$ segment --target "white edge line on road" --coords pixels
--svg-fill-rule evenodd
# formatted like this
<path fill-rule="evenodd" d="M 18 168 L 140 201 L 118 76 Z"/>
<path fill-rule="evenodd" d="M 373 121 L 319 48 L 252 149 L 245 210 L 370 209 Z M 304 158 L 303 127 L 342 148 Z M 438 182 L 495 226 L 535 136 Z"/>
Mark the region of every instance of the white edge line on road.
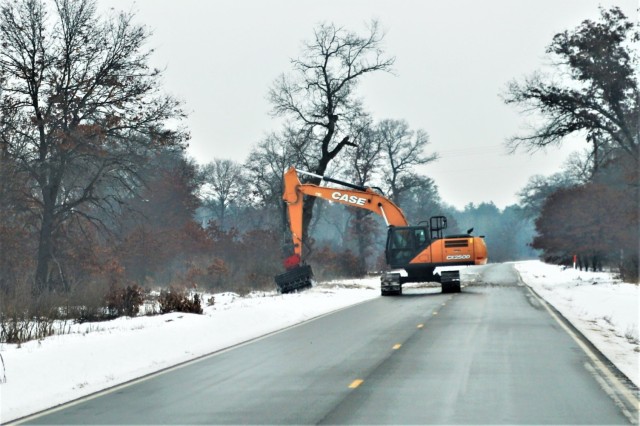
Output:
<path fill-rule="evenodd" d="M 529 291 L 546 310 L 555 321 L 567 332 L 583 351 L 597 369 L 601 375 L 604 375 L 608 383 L 614 386 L 619 394 L 623 395 L 627 400 L 637 411 L 640 410 L 640 402 L 633 394 L 611 371 L 600 359 L 571 328 L 566 325 L 550 307 L 548 303 L 543 299 L 529 286 L 524 283 Z M 637 419 L 629 418 L 632 422 L 637 423 Z"/>

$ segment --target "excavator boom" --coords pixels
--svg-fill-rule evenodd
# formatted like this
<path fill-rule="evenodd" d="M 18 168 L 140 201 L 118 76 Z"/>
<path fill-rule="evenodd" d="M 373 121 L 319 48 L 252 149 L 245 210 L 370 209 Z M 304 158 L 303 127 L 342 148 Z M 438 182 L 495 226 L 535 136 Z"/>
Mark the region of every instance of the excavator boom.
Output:
<path fill-rule="evenodd" d="M 295 254 L 302 257 L 303 207 L 303 195 L 312 196 L 339 203 L 369 210 L 377 214 L 383 218 L 388 226 L 407 226 L 408 223 L 401 209 L 388 199 L 369 188 L 360 187 L 327 177 L 299 171 L 292 167 L 284 175 L 284 190 L 283 199 L 288 207 L 290 229 L 292 234 L 294 250 Z M 338 189 L 309 184 L 302 184 L 298 177 L 298 173 L 308 174 L 326 181 L 332 182 L 351 187 L 351 189 Z"/>

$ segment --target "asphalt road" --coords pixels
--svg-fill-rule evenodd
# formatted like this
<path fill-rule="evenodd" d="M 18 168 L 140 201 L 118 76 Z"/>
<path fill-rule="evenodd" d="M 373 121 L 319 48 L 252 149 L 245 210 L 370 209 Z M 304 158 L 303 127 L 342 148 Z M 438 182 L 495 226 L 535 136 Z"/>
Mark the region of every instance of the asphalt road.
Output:
<path fill-rule="evenodd" d="M 440 294 L 424 288 L 407 289 L 401 297 L 380 297 L 180 368 L 30 420 L 34 424 L 430 424 L 629 424 L 629 418 L 610 396 L 611 390 L 594 371 L 593 360 L 567 331 L 525 287 L 518 284 L 518 276 L 509 265 L 491 265 L 480 270 L 460 294 Z"/>

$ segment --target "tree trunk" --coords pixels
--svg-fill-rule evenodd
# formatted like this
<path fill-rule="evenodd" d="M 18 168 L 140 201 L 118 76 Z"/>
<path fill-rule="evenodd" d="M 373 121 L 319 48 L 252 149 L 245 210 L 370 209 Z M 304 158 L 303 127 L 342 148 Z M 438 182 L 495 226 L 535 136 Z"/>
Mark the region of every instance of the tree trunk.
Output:
<path fill-rule="evenodd" d="M 313 216 L 313 208 L 315 204 L 316 197 L 305 197 L 303 207 L 303 239 L 302 237 L 303 245 L 303 253 L 311 249 L 309 239 L 309 229 Z"/>
<path fill-rule="evenodd" d="M 365 210 L 355 210 L 354 230 L 357 244 L 358 266 L 360 270 L 358 273 L 364 275 L 367 270 L 367 264 L 366 260 L 367 256 L 367 252 L 370 242 L 370 235 L 368 234 L 368 230 L 364 223 L 365 218 L 369 215 L 369 212 Z"/>
<path fill-rule="evenodd" d="M 52 257 L 53 235 L 54 202 L 46 197 L 44 201 L 44 205 L 38 247 L 37 263 L 35 281 L 35 293 L 39 295 L 48 290 L 49 272 L 49 266 Z"/>
<path fill-rule="evenodd" d="M 318 166 L 315 170 L 314 173 L 323 177 L 330 162 L 334 159 L 344 146 L 353 144 L 349 142 L 349 137 L 347 136 L 340 141 L 333 150 L 329 150 L 329 144 L 335 132 L 335 124 L 338 118 L 336 115 L 329 115 L 329 123 L 327 127 L 327 133 L 323 139 L 322 146 L 322 155 L 319 161 Z M 309 243 L 308 234 L 309 226 L 313 217 L 313 208 L 317 197 L 306 197 L 304 201 L 303 214 L 303 245 Z M 315 185 L 321 185 L 321 180 L 317 178 L 312 178 L 309 182 Z"/>
<path fill-rule="evenodd" d="M 219 223 L 220 228 L 223 232 L 225 229 L 225 213 L 226 207 L 224 203 L 224 200 L 219 200 L 219 211 L 218 213 Z"/>
<path fill-rule="evenodd" d="M 35 290 L 36 294 L 41 294 L 45 291 L 50 289 L 49 274 L 50 264 L 52 260 L 53 252 L 53 238 L 55 223 L 55 212 L 57 196 L 60 186 L 61 174 L 54 170 L 49 169 L 45 175 L 40 176 L 41 180 L 48 183 L 43 186 L 42 193 L 42 200 L 43 204 L 41 225 L 38 246 L 38 251 L 35 281 Z"/>

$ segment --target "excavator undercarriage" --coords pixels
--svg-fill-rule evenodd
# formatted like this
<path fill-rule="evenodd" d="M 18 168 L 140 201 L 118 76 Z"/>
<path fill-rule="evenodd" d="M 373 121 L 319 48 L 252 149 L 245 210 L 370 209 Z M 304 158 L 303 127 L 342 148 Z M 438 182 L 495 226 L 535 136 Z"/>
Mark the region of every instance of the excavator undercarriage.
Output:
<path fill-rule="evenodd" d="M 400 273 L 396 272 L 386 272 L 381 275 L 381 295 L 385 296 L 402 294 L 402 284 L 406 283 L 427 282 L 437 282 L 441 283 L 443 293 L 455 293 L 461 291 L 459 271 L 444 271 L 439 274 L 426 275 L 421 277 L 413 276 L 404 276 Z"/>

